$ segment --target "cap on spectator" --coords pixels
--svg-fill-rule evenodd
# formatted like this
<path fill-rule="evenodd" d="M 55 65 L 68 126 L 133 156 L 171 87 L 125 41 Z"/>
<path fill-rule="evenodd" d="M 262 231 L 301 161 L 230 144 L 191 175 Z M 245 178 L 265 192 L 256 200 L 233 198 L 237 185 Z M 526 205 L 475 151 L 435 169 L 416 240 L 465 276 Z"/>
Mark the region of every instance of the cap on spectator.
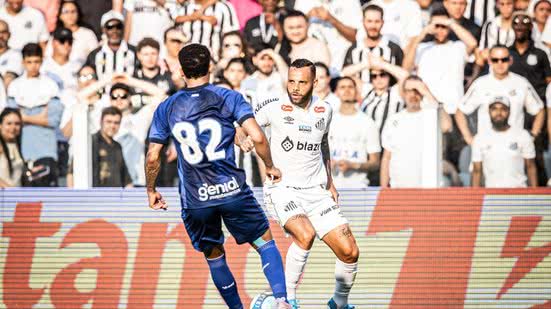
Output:
<path fill-rule="evenodd" d="M 116 11 L 112 10 L 107 12 L 101 17 L 101 27 L 105 27 L 105 26 L 109 21 L 113 20 L 117 20 L 121 22 L 122 23 L 124 23 L 124 16 L 120 13 Z"/>
<path fill-rule="evenodd" d="M 73 37 L 72 33 L 69 29 L 62 27 L 58 27 L 54 30 L 53 35 L 53 39 L 61 42 L 70 41 L 72 42 L 73 41 Z"/>
<path fill-rule="evenodd" d="M 510 99 L 505 96 L 494 96 L 490 102 L 490 106 L 496 103 L 500 103 L 508 107 L 510 107 Z"/>
<path fill-rule="evenodd" d="M 128 94 L 132 95 L 133 94 L 132 89 L 131 87 L 123 83 L 116 83 L 111 87 L 110 91 L 110 95 L 112 95 L 115 90 L 120 89 L 125 90 Z"/>

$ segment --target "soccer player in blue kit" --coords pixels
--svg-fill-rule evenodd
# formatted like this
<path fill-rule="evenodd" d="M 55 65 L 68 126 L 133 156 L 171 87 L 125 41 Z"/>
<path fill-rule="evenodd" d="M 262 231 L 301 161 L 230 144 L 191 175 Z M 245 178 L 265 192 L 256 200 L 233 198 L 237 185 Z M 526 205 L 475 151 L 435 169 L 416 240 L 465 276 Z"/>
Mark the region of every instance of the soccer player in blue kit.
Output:
<path fill-rule="evenodd" d="M 156 108 L 149 135 L 150 143 L 145 164 L 147 193 L 151 209 L 166 209 L 167 205 L 160 193 L 156 191 L 155 184 L 160 168 L 160 152 L 171 136 L 177 145 L 178 159 L 179 189 L 182 208 L 181 215 L 194 248 L 204 254 L 214 283 L 229 308 L 236 309 L 243 308 L 234 278 L 227 264 L 223 243 L 222 220 L 238 244 L 250 243 L 260 255 L 264 273 L 280 308 L 288 308 L 284 272 L 281 256 L 271 234 L 267 218 L 245 181 L 245 173 L 235 165 L 234 143 L 235 131 L 234 122 L 238 123 L 246 134 L 252 138 L 257 153 L 265 163 L 267 176 L 279 182 L 282 173 L 273 165 L 268 141 L 254 118 L 252 108 L 239 93 L 209 84 L 210 51 L 204 45 L 191 44 L 182 48 L 178 55 L 187 87 L 168 98 Z"/>

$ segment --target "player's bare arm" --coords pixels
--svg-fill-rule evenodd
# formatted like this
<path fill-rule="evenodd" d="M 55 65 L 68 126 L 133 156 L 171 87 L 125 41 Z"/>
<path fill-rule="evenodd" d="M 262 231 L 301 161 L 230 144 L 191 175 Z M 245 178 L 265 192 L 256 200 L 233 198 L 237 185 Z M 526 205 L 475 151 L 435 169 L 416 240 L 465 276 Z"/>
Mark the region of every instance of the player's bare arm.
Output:
<path fill-rule="evenodd" d="M 272 177 L 272 181 L 275 183 L 281 181 L 281 174 L 280 170 L 276 167 L 274 167 L 272 158 L 270 150 L 270 146 L 268 141 L 264 133 L 254 118 L 249 118 L 243 122 L 241 126 L 247 135 L 251 138 L 254 143 L 255 148 L 256 152 L 263 162 L 266 168 L 266 175 Z"/>
<path fill-rule="evenodd" d="M 327 174 L 327 189 L 330 191 L 335 202 L 338 203 L 338 197 L 339 195 L 334 185 L 331 172 L 331 165 L 330 150 L 328 138 L 328 133 L 324 134 L 324 135 L 322 139 L 321 146 L 321 150 L 322 158 Z"/>
<path fill-rule="evenodd" d="M 164 145 L 151 142 L 149 146 L 147 154 L 145 166 L 146 184 L 147 193 L 148 195 L 149 207 L 156 210 L 161 209 L 167 210 L 167 205 L 160 193 L 156 191 L 156 186 L 155 184 L 160 170 L 161 162 L 160 158 L 160 154 Z"/>

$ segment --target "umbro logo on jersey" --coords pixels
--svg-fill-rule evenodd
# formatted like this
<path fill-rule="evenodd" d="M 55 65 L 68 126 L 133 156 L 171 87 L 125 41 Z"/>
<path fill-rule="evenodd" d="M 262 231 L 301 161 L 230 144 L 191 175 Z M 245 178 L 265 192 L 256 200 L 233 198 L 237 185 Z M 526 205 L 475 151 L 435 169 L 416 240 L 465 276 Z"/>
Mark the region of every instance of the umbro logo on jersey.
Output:
<path fill-rule="evenodd" d="M 325 120 L 326 119 L 322 118 L 316 122 L 315 126 L 318 130 L 322 131 L 325 130 Z"/>
<path fill-rule="evenodd" d="M 292 140 L 288 137 L 287 137 L 282 141 L 281 146 L 284 151 L 288 152 L 294 148 L 294 144 Z"/>
<path fill-rule="evenodd" d="M 288 112 L 293 111 L 293 107 L 290 105 L 283 104 L 282 106 L 281 104 L 281 110 L 286 111 Z"/>
<path fill-rule="evenodd" d="M 293 117 L 287 116 L 283 118 L 285 120 L 285 124 L 293 124 L 295 119 Z"/>
<path fill-rule="evenodd" d="M 287 212 L 298 209 L 298 206 L 293 202 L 295 201 L 291 201 L 285 205 L 284 210 L 286 212 Z"/>
<path fill-rule="evenodd" d="M 325 112 L 326 108 L 325 110 L 325 107 L 321 106 L 318 106 L 314 107 L 314 112 L 318 113 L 322 113 Z"/>

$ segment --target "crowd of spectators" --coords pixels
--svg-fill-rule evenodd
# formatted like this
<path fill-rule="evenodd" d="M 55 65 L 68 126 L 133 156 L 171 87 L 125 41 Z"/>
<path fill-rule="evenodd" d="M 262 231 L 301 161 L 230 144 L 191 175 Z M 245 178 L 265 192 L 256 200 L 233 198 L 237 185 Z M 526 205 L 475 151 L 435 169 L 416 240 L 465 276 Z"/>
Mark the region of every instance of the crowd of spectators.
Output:
<path fill-rule="evenodd" d="M 476 186 L 499 187 L 551 186 L 551 86 L 551 2 L 546 0 L 174 0 L 0 0 L 0 187 L 19 186 L 71 186 L 78 175 L 73 173 L 72 141 L 76 106 L 87 105 L 91 139 L 93 186 L 127 187 L 146 185 L 143 169 L 148 132 L 154 110 L 162 100 L 185 86 L 178 60 L 178 51 L 187 43 L 200 43 L 209 47 L 212 54 L 212 83 L 239 91 L 256 111 L 272 101 L 274 97 L 286 97 L 287 66 L 296 59 L 305 58 L 315 63 L 317 82 L 313 94 L 331 105 L 334 114 L 329 134 L 334 178 L 340 188 L 391 187 L 418 187 L 422 185 L 424 145 L 438 142 L 423 135 L 427 112 L 437 110 L 442 137 L 442 186 Z M 249 184 L 261 187 L 263 165 L 253 152 L 243 152 L 236 146 L 236 161 L 245 170 Z M 175 147 L 167 144 L 158 186 L 174 186 L 177 180 Z"/>

